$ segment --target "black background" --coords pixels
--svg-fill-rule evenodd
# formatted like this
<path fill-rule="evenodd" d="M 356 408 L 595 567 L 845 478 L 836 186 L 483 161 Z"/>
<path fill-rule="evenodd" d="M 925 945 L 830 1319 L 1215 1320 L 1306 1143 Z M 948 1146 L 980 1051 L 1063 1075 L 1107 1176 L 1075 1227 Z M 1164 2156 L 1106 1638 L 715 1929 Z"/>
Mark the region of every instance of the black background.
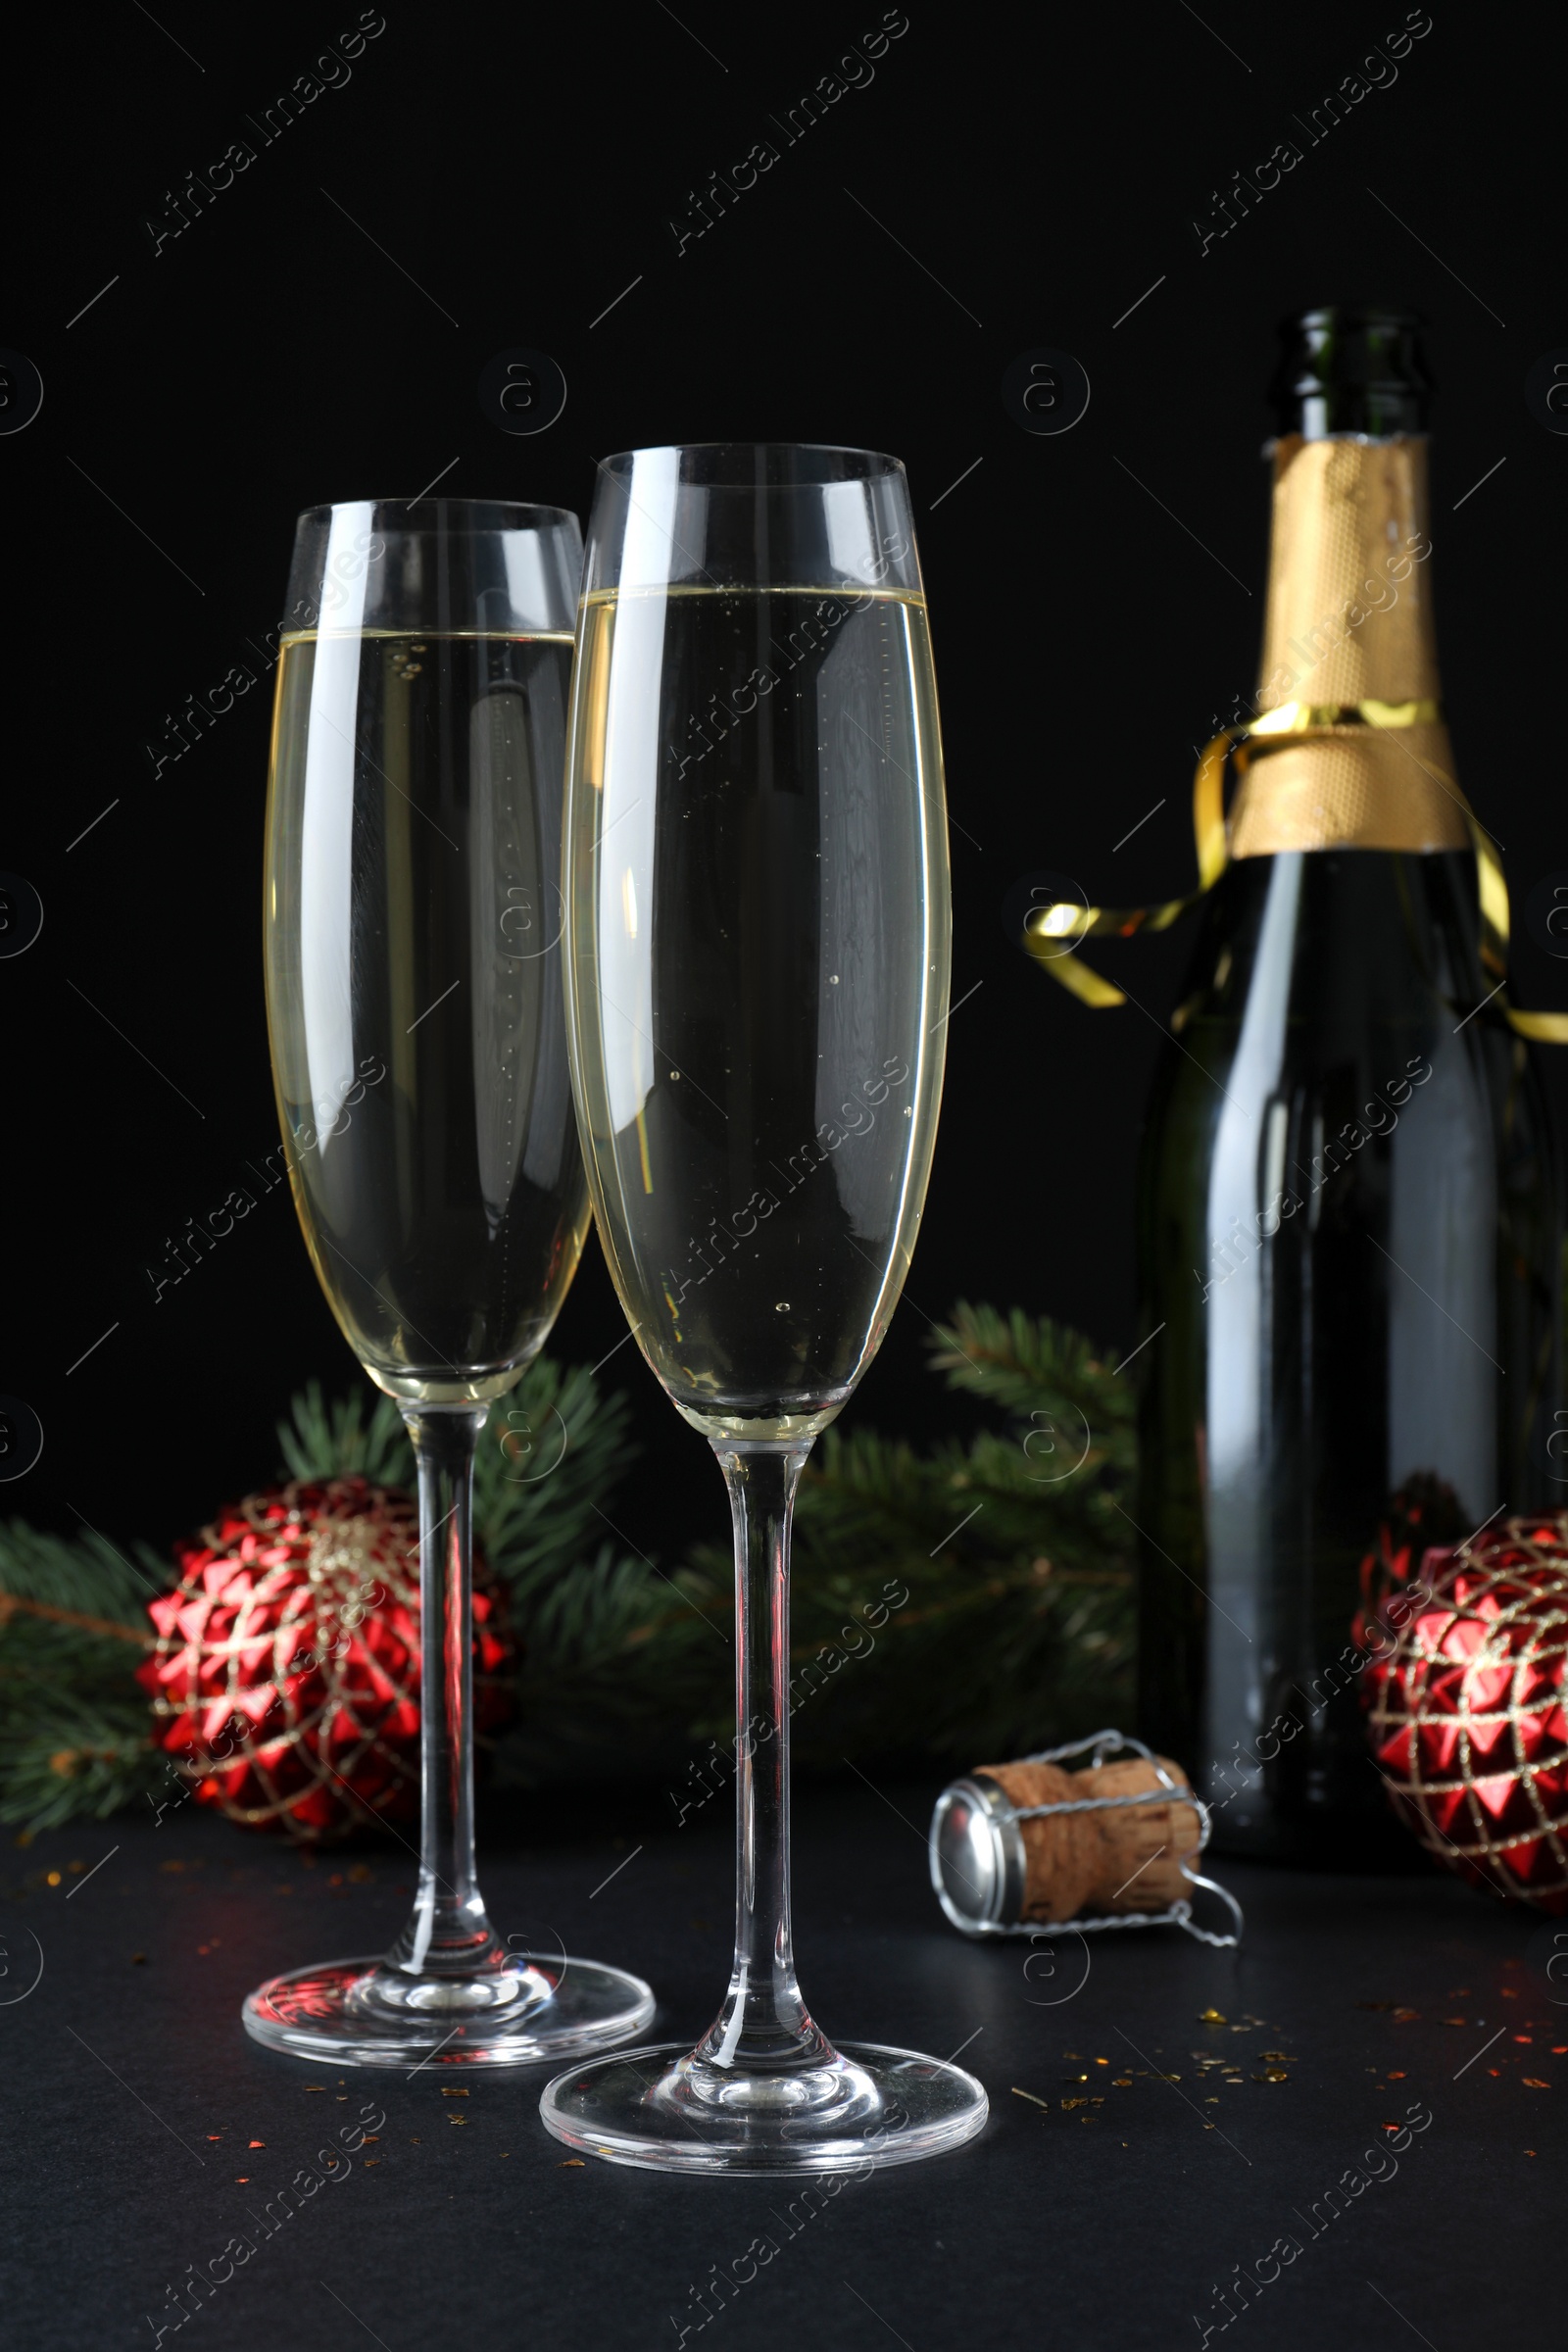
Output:
<path fill-rule="evenodd" d="M 877 7 L 529 9 L 417 11 L 396 0 L 351 73 L 269 146 L 247 125 L 357 13 L 159 4 L 40 19 L 3 103 L 10 270 L 0 335 L 43 371 L 43 412 L 0 448 L 8 528 L 3 865 L 42 893 L 43 934 L 1 972 L 8 1243 L 0 1383 L 42 1416 L 45 1454 L 0 1500 L 43 1524 L 170 1539 L 273 1470 L 272 1421 L 305 1377 L 356 1378 L 278 1191 L 156 1306 L 146 1269 L 276 1141 L 260 986 L 260 866 L 270 679 L 156 778 L 146 749 L 277 620 L 296 512 L 315 502 L 447 489 L 588 508 L 596 455 L 669 439 L 809 438 L 891 448 L 908 465 L 937 647 L 955 842 L 956 1010 L 931 1204 L 905 1307 L 851 1414 L 919 1436 L 952 1411 L 922 1363 L 928 1321 L 961 1295 L 1057 1314 L 1119 1353 L 1135 1335 L 1129 1211 L 1142 1106 L 1185 942 L 1140 940 L 1101 958 L 1148 1009 L 1088 1014 L 1005 943 L 999 909 L 1020 873 L 1049 866 L 1114 904 L 1186 887 L 1192 753 L 1254 677 L 1266 527 L 1265 387 L 1282 313 L 1332 299 L 1410 302 L 1425 315 L 1439 393 L 1432 467 L 1440 635 L 1461 777 L 1503 848 L 1515 904 L 1568 859 L 1557 772 L 1561 513 L 1568 449 L 1526 412 L 1525 372 L 1567 339 L 1559 222 L 1563 34 L 1544 10 L 1501 16 L 1441 0 L 1396 74 L 1315 145 L 1298 121 L 1404 20 L 1403 8 L 973 10 L 916 0 L 873 75 L 790 147 L 770 124 L 880 21 Z M 1533 1931 L 1438 1878 L 1328 1883 L 1244 1871 L 1257 1957 L 1223 1964 L 1171 1937 L 1115 1938 L 1072 2027 L 1021 2004 L 1016 1956 L 967 1949 L 935 1921 L 912 1836 L 933 1788 L 902 1792 L 903 1828 L 858 1786 L 817 1795 L 801 1870 L 806 1977 L 829 2028 L 953 2048 L 974 2027 L 998 2121 L 969 2155 L 871 2184 L 844 2267 L 876 2310 L 841 2292 L 837 2246 L 720 2331 L 746 2342 L 1162 2344 L 1377 2132 L 1394 2043 L 1358 2000 L 1417 2006 L 1403 2086 L 1439 2119 L 1407 2174 L 1312 2277 L 1249 2323 L 1255 2340 L 1464 2343 L 1481 2324 L 1541 2325 L 1550 2099 L 1475 2063 Z M 142 1825 L 90 1884 L 42 1878 L 121 1836 L 62 1832 L 12 1864 L 53 1971 L 9 2022 L 30 2342 L 137 2341 L 167 2278 L 222 2244 L 229 2205 L 107 2073 L 204 2149 L 211 2130 L 293 2150 L 321 2101 L 239 2038 L 237 1998 L 265 1970 L 385 1939 L 407 1897 L 347 1887 L 336 1927 L 271 1901 L 289 1860 L 190 1820 L 158 1836 Z M 259 2291 L 270 2337 L 314 2345 L 361 2338 L 313 2281 L 329 2278 L 396 2351 L 495 2330 L 551 2344 L 659 2342 L 691 2283 L 748 2240 L 761 2193 L 564 2169 L 530 2118 L 534 2077 L 473 2096 L 514 2134 L 482 2197 L 452 2156 L 496 2128 L 441 2132 L 443 2169 L 297 2253 Z M 506 1853 L 486 1865 L 504 1928 L 554 1902 L 582 1942 L 657 1977 L 669 2032 L 699 2031 L 723 1976 L 724 1835 L 672 1836 L 600 1901 L 612 1851 L 583 1816 L 581 1851 L 514 1888 Z M 1247 2174 L 1172 2096 L 1123 2135 L 1014 2100 L 1123 2029 L 1178 2053 L 1205 2002 L 1265 2015 L 1303 2069 L 1246 2118 Z M 666 1558 L 724 1520 L 718 1476 L 628 1348 L 612 1368 L 635 1396 L 642 1455 L 616 1516 L 638 1544 Z M 538 439 L 504 436 L 475 396 L 485 361 L 516 344 L 552 353 L 570 387 L 564 414 Z M 1007 364 L 1036 345 L 1076 354 L 1094 387 L 1087 416 L 1059 439 L 1025 435 L 1001 404 Z M 678 255 L 689 193 L 766 137 L 783 149 L 769 174 Z M 1292 138 L 1303 159 L 1249 219 L 1199 253 L 1213 192 Z M 555 1345 L 593 1362 L 624 1328 L 592 1244 Z M 144 222 L 239 137 L 257 160 L 156 256 Z M 1568 1003 L 1563 967 L 1522 944 L 1514 993 L 1525 1004 Z M 255 2329 L 256 2304 L 201 2325 Z M 165 1853 L 216 1882 L 160 1876 Z"/>
<path fill-rule="evenodd" d="M 919 1436 L 953 1413 L 922 1360 L 930 1322 L 961 1295 L 1054 1313 L 1119 1354 L 1133 1342 L 1130 1195 L 1143 1102 L 1186 941 L 1145 939 L 1102 956 L 1146 1008 L 1089 1014 L 1006 944 L 999 910 L 1020 873 L 1049 865 L 1110 904 L 1167 896 L 1189 882 L 1192 751 L 1254 679 L 1265 549 L 1267 385 L 1281 314 L 1321 300 L 1393 299 L 1422 311 L 1439 390 L 1432 472 L 1441 642 L 1462 780 L 1504 846 L 1515 902 L 1567 858 L 1552 754 L 1567 445 L 1527 414 L 1524 373 L 1568 335 L 1555 261 L 1558 33 L 1442 6 L 1396 71 L 1314 145 L 1301 118 L 1405 17 L 1399 8 L 979 13 L 918 6 L 863 82 L 789 146 L 775 123 L 881 16 L 813 6 L 757 20 L 650 2 L 614 12 L 401 11 L 270 145 L 250 125 L 357 12 L 104 13 L 9 112 L 14 267 L 0 335 L 42 369 L 44 409 L 0 450 L 11 536 L 4 855 L 43 895 L 43 935 L 0 975 L 7 1055 L 9 1258 L 0 1385 L 42 1416 L 43 1460 L 5 1499 L 42 1523 L 167 1539 L 274 1469 L 273 1419 L 311 1372 L 341 1391 L 356 1379 L 278 1190 L 157 1306 L 148 1270 L 276 1138 L 260 988 L 259 885 L 270 675 L 155 778 L 168 714 L 218 683 L 278 617 L 296 512 L 318 501 L 413 494 L 444 469 L 447 490 L 588 507 L 595 456 L 662 440 L 768 437 L 878 445 L 907 464 L 933 617 L 954 828 L 956 1013 L 931 1202 L 906 1303 L 852 1413 Z M 629 1349 L 612 1370 L 635 1395 L 642 1466 L 621 1501 L 627 1535 L 663 1558 L 724 1523 L 720 1481 Z M 553 354 L 568 379 L 565 412 L 539 437 L 507 436 L 480 413 L 476 379 L 493 353 L 521 344 Z M 1000 399 L 1007 363 L 1039 344 L 1075 353 L 1093 384 L 1087 416 L 1059 438 L 1020 431 Z M 625 1329 L 593 1244 L 554 1346 L 593 1362 Z M 1291 138 L 1303 158 L 1231 233 L 1199 250 L 1216 191 Z M 779 162 L 680 253 L 692 192 L 767 137 Z M 257 159 L 154 254 L 170 196 L 241 138 Z M 1568 974 L 1521 946 L 1515 994 L 1563 1003 Z"/>

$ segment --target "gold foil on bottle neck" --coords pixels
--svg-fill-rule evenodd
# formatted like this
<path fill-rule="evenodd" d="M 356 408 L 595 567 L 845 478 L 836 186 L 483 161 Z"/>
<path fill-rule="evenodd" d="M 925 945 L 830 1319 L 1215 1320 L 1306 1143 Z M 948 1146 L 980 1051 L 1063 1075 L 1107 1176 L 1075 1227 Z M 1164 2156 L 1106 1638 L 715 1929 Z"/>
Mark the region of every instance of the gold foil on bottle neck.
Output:
<path fill-rule="evenodd" d="M 1317 706 L 1436 703 L 1440 693 L 1431 602 L 1425 439 L 1368 440 L 1290 436 L 1275 445 L 1270 571 L 1257 710 L 1294 703 Z M 1455 791 L 1448 733 L 1440 718 L 1406 726 L 1336 725 L 1307 739 L 1251 744 L 1230 818 L 1230 855 L 1235 858 L 1338 847 L 1425 852 L 1470 847 L 1464 812 Z"/>
<path fill-rule="evenodd" d="M 1258 704 L 1263 710 L 1288 702 L 1344 706 L 1373 699 L 1395 704 L 1440 697 L 1428 561 L 1426 441 L 1416 437 L 1383 441 L 1291 437 L 1275 444 L 1270 564 Z"/>

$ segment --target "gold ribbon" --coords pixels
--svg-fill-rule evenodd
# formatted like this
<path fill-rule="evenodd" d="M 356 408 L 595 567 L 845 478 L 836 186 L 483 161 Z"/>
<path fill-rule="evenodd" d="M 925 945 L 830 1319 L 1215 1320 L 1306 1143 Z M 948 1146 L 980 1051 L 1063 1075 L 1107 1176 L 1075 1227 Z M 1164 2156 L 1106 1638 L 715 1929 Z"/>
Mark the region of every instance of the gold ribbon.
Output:
<path fill-rule="evenodd" d="M 1145 907 L 1115 909 L 1055 902 L 1029 914 L 1023 926 L 1023 947 L 1061 986 L 1094 1009 L 1125 1004 L 1127 996 L 1056 942 L 1167 930 L 1216 883 L 1230 861 L 1225 807 L 1225 775 L 1233 760 L 1240 779 L 1251 759 L 1291 741 L 1326 736 L 1334 729 L 1358 724 L 1381 729 L 1442 722 L 1441 706 L 1426 700 L 1392 704 L 1369 699 L 1350 705 L 1283 704 L 1249 723 L 1224 729 L 1203 748 L 1195 773 L 1193 814 L 1199 880 L 1196 888 L 1181 898 Z M 1423 761 L 1463 812 L 1476 861 L 1481 922 L 1480 956 L 1485 970 L 1499 980 L 1492 998 L 1515 1033 L 1539 1043 L 1568 1044 L 1568 1013 L 1527 1012 L 1510 1005 L 1503 988 L 1510 933 L 1509 895 L 1496 850 L 1453 778 Z"/>

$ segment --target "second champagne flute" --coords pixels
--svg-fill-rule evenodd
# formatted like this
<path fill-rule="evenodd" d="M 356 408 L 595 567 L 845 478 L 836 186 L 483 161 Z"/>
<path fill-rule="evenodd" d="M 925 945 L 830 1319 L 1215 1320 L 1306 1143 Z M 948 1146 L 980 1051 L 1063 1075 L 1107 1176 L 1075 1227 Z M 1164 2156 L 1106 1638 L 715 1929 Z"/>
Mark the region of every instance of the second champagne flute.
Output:
<path fill-rule="evenodd" d="M 895 2047 L 830 2042 L 808 2015 L 794 1973 L 789 1888 L 789 1536 L 795 1490 L 812 1441 L 845 1403 L 887 1330 L 913 1248 L 935 1135 L 948 1002 L 949 891 L 940 747 L 926 620 L 903 467 L 894 459 L 844 449 L 752 445 L 641 450 L 601 466 L 578 626 L 568 791 L 565 949 L 573 1081 L 602 1240 L 619 1297 L 645 1355 L 682 1417 L 710 1441 L 730 1490 L 736 1555 L 737 1928 L 730 1990 L 702 2043 L 632 2051 L 572 2069 L 546 2087 L 541 2114 L 557 2137 L 603 2158 L 673 2172 L 809 2172 L 907 2161 L 959 2145 L 985 2123 L 986 2092 L 963 2069 Z"/>
<path fill-rule="evenodd" d="M 243 2022 L 258 2041 L 318 2062 L 390 2066 L 514 2064 L 605 2046 L 645 2027 L 655 2004 L 642 1980 L 593 1962 L 514 1952 L 493 1929 L 474 1873 L 472 1809 L 470 1512 L 474 1450 L 492 1401 L 512 1389 L 544 1343 L 575 1270 L 587 1226 L 587 1200 L 568 1089 L 559 946 L 565 703 L 581 539 L 574 516 L 554 509 L 439 499 L 335 505 L 300 516 L 278 669 L 269 804 L 266 918 L 268 1007 L 276 1093 L 294 1199 L 317 1274 L 348 1342 L 371 1379 L 400 1404 L 418 1463 L 421 1609 L 421 1839 L 417 1895 L 405 1931 L 385 1957 L 332 1962 L 274 1979 L 248 1997 Z M 352 1771 L 368 1740 L 347 1704 L 318 1734 L 341 1769 Z"/>

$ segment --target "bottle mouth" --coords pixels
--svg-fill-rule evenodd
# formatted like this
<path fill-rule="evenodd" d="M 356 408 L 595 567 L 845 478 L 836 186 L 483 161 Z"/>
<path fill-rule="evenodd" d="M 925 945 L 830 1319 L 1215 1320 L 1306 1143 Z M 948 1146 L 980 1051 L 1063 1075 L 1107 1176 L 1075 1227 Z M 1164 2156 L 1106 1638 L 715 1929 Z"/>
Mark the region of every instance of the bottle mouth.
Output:
<path fill-rule="evenodd" d="M 1432 382 L 1421 340 L 1423 321 L 1415 312 L 1396 307 L 1356 304 L 1319 306 L 1289 317 L 1281 322 L 1281 356 L 1269 388 L 1278 435 L 1315 439 L 1344 434 L 1368 439 L 1390 439 L 1427 432 Z"/>

